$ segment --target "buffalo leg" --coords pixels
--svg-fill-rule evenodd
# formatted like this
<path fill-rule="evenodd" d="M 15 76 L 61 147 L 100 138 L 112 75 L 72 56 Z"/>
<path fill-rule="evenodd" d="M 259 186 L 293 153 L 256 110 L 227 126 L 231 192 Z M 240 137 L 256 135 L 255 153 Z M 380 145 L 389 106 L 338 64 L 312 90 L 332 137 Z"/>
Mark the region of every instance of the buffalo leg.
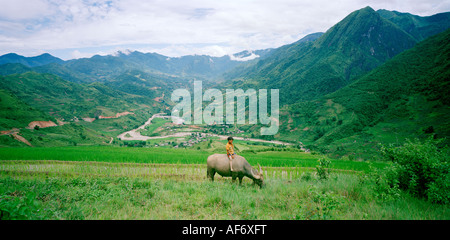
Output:
<path fill-rule="evenodd" d="M 210 178 L 213 183 L 214 180 L 215 170 L 211 169 L 208 169 L 207 172 L 207 178 Z"/>

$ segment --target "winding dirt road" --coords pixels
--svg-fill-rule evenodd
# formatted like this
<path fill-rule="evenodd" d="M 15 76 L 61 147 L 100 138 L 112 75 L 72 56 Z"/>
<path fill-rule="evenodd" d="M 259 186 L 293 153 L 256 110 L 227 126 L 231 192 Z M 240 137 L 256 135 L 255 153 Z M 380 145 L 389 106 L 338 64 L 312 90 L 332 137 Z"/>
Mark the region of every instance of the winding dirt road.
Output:
<path fill-rule="evenodd" d="M 157 113 L 159 114 L 155 114 L 150 118 L 141 126 L 137 128 L 123 133 L 116 137 L 122 140 L 138 140 L 145 141 L 150 139 L 154 139 L 171 137 L 173 135 L 164 136 L 150 137 L 141 135 L 139 131 L 139 130 L 144 129 L 145 129 L 146 126 L 151 124 L 151 121 L 155 118 L 171 118 L 171 116 L 163 115 L 165 113 Z M 192 133 L 187 133 L 189 134 L 183 135 L 185 136 L 190 134 Z M 129 133 L 129 137 L 125 136 Z M 177 136 L 180 137 L 182 136 Z"/>
<path fill-rule="evenodd" d="M 138 130 L 143 129 L 148 125 L 150 125 L 152 120 L 155 118 L 164 118 L 168 119 L 172 116 L 163 115 L 163 113 L 155 114 L 150 118 L 141 126 L 137 128 L 123 133 L 116 137 L 122 140 L 138 140 L 145 141 L 151 139 L 160 139 L 172 137 L 182 137 L 187 136 L 192 134 L 192 132 L 178 132 L 174 134 L 162 136 L 156 136 L 150 137 L 141 135 Z M 234 139 L 241 140 L 259 142 L 271 143 L 275 144 L 286 145 L 293 145 L 290 143 L 273 140 L 272 141 L 259 139 L 239 137 L 233 137 Z M 206 134 L 209 136 L 219 137 L 220 139 L 224 140 L 229 137 L 224 135 L 210 134 Z M 180 118 L 177 120 L 182 122 L 184 121 Z M 129 137 L 125 136 L 129 133 Z"/>

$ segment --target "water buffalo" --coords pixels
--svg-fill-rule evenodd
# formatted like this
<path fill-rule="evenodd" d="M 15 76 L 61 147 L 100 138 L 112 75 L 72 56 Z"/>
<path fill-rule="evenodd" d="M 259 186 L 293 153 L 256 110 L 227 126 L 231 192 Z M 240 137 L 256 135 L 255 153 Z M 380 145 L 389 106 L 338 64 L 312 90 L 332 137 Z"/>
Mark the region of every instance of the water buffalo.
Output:
<path fill-rule="evenodd" d="M 259 172 L 249 164 L 245 158 L 241 156 L 236 155 L 232 162 L 233 172 L 230 171 L 230 167 L 229 160 L 226 154 L 212 154 L 207 159 L 207 177 L 214 181 L 214 176 L 216 172 L 223 177 L 232 177 L 233 182 L 239 177 L 239 183 L 242 184 L 242 180 L 244 176 L 245 176 L 253 180 L 255 184 L 256 184 L 262 188 L 264 184 L 263 179 L 263 172 L 261 167 L 258 163 L 259 168 Z"/>

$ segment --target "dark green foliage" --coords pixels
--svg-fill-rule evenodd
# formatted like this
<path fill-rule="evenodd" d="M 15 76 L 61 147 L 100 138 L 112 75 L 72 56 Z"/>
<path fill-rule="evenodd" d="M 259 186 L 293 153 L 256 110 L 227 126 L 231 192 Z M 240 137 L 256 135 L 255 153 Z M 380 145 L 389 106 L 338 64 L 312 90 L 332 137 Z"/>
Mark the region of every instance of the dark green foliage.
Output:
<path fill-rule="evenodd" d="M 450 203 L 450 162 L 448 149 L 442 149 L 438 148 L 439 141 L 434 141 L 431 137 L 425 141 L 421 142 L 417 140 L 413 142 L 408 140 L 403 146 L 395 147 L 391 146 L 382 148 L 383 155 L 388 161 L 393 161 L 396 165 L 398 176 L 398 183 L 400 188 L 405 190 L 415 196 L 423 197 L 435 203 L 439 203 L 446 204 Z"/>
<path fill-rule="evenodd" d="M 304 181 L 311 181 L 313 178 L 313 176 L 311 172 L 305 171 L 307 172 L 303 172 L 301 176 L 301 180 Z"/>
<path fill-rule="evenodd" d="M 147 143 L 146 141 L 123 141 L 123 145 L 129 147 L 145 147 Z"/>
<path fill-rule="evenodd" d="M 43 217 L 39 214 L 39 206 L 36 200 L 36 195 L 34 192 L 12 191 L 12 189 L 5 189 L 2 184 L 0 188 L 0 220 L 26 220 L 31 219 L 38 220 Z M 12 179 L 6 179 L 7 183 Z"/>

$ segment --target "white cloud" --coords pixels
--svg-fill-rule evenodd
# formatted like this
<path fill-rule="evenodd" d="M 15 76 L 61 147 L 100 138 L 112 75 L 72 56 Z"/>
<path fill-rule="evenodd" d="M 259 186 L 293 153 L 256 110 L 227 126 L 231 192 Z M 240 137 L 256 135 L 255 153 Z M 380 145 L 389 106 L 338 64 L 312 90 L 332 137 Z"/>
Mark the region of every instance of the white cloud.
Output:
<path fill-rule="evenodd" d="M 231 60 L 240 61 L 247 61 L 255 59 L 261 56 L 254 54 L 256 53 L 251 52 L 249 56 L 243 57 L 237 57 L 232 54 L 230 55 L 229 56 Z"/>
<path fill-rule="evenodd" d="M 40 18 L 52 13 L 52 8 L 46 0 L 0 0 L 0 14 L 1 18 L 11 20 L 19 20 Z"/>
<path fill-rule="evenodd" d="M 147 51 L 153 51 L 170 56 L 178 56 L 188 54 L 208 54 L 216 56 L 229 54 L 239 51 L 276 47 L 293 42 L 309 33 L 325 31 L 353 11 L 369 5 L 376 9 L 396 10 L 421 15 L 427 15 L 450 10 L 450 0 L 438 1 L 421 1 L 417 0 L 403 1 L 369 0 L 313 1 L 283 0 L 279 1 L 267 0 L 236 0 L 232 1 L 186 0 L 171 1 L 159 0 L 146 1 L 130 0 L 107 1 L 103 0 L 87 0 L 83 1 L 71 0 L 0 0 L 0 53 L 13 52 L 26 55 L 35 52 L 70 49 L 70 57 L 94 55 L 99 51 L 84 52 L 83 48 L 101 47 L 103 53 L 118 51 L 115 46 L 166 44 L 161 48 L 147 47 Z M 103 49 L 110 45 L 109 51 Z"/>

